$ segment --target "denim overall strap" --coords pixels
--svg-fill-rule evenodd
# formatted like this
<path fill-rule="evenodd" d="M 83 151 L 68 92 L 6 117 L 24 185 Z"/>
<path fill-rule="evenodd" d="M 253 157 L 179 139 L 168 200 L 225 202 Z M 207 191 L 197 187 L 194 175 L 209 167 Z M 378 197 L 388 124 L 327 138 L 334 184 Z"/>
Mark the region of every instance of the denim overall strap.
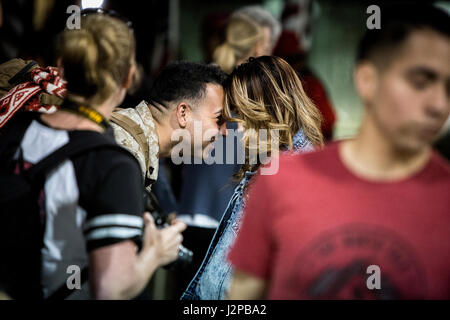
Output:
<path fill-rule="evenodd" d="M 183 300 L 190 299 L 194 300 L 199 299 L 196 292 L 196 288 L 201 277 L 206 268 L 217 245 L 218 241 L 222 238 L 223 234 L 227 227 L 229 223 L 233 223 L 230 219 L 238 200 L 242 200 L 242 194 L 244 189 L 248 182 L 248 179 L 253 175 L 249 171 L 244 178 L 238 185 L 235 189 L 234 193 L 227 206 L 216 231 L 203 261 L 199 269 L 180 299 Z"/>
<path fill-rule="evenodd" d="M 241 193 L 245 183 L 244 178 L 236 188 L 231 199 L 230 200 L 225 211 L 225 213 L 222 217 L 218 227 L 214 235 L 211 243 L 199 269 L 183 294 L 179 300 L 198 300 L 199 298 L 196 293 L 196 287 L 198 284 L 200 277 L 208 263 L 215 248 L 217 243 L 220 239 L 222 235 L 225 230 L 230 218 L 237 199 Z"/>

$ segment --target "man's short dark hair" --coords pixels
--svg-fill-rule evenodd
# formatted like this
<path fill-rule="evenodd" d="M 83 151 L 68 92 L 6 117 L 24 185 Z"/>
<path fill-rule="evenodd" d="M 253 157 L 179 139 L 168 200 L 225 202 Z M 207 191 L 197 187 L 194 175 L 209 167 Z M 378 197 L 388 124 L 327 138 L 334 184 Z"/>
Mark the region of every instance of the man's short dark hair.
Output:
<path fill-rule="evenodd" d="M 390 56 L 400 47 L 410 34 L 414 31 L 425 29 L 430 29 L 445 36 L 450 38 L 450 18 L 449 14 L 442 10 L 430 5 L 405 4 L 403 5 L 399 4 L 388 6 L 380 6 L 381 14 L 381 28 L 368 30 L 366 32 L 359 44 L 356 60 L 357 63 L 368 61 L 378 64 L 381 62 L 385 65 L 389 62 Z"/>
<path fill-rule="evenodd" d="M 222 86 L 226 78 L 226 74 L 217 66 L 191 62 L 180 61 L 169 64 L 157 77 L 154 82 L 150 94 L 150 103 L 157 103 L 168 108 L 167 103 L 174 102 L 178 102 L 184 99 L 198 101 L 206 96 L 206 84 L 214 84 Z"/>

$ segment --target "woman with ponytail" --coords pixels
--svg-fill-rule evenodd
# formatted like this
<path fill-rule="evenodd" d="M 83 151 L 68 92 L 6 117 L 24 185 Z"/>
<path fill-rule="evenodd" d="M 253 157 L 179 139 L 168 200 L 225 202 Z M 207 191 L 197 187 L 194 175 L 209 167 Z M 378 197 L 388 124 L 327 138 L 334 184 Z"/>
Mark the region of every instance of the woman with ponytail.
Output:
<path fill-rule="evenodd" d="M 234 14 L 231 18 L 227 26 L 226 33 L 226 38 L 225 42 L 215 49 L 213 56 L 214 61 L 225 73 L 231 73 L 234 67 L 242 63 L 250 57 L 255 57 L 272 53 L 267 50 L 266 39 L 270 39 L 270 36 L 266 36 L 264 29 L 259 25 L 251 20 L 247 15 L 241 14 Z"/>
<path fill-rule="evenodd" d="M 31 167 L 55 151 L 65 146 L 82 145 L 87 142 L 98 141 L 106 147 L 92 149 L 65 160 L 47 175 L 43 184 L 40 199 L 41 222 L 43 233 L 43 243 L 41 251 L 41 272 L 42 294 L 44 298 L 95 299 L 129 299 L 138 295 L 145 287 L 154 271 L 160 266 L 175 261 L 182 238 L 180 232 L 186 227 L 182 222 L 176 222 L 171 226 L 162 230 L 157 230 L 149 213 L 143 214 L 143 184 L 139 165 L 134 157 L 115 144 L 112 130 L 109 125 L 109 119 L 114 108 L 122 103 L 135 71 L 135 42 L 133 31 L 125 22 L 102 11 L 95 11 L 88 14 L 82 12 L 81 29 L 65 30 L 58 40 L 58 66 L 62 76 L 67 82 L 67 96 L 60 109 L 52 114 L 23 113 L 12 120 L 4 129 L 17 125 L 25 116 L 29 122 L 16 153 L 24 164 L 23 168 Z M 69 276 L 78 270 L 87 270 L 81 272 L 81 286 L 69 289 Z M 84 281 L 83 274 L 88 274 L 88 281 Z"/>

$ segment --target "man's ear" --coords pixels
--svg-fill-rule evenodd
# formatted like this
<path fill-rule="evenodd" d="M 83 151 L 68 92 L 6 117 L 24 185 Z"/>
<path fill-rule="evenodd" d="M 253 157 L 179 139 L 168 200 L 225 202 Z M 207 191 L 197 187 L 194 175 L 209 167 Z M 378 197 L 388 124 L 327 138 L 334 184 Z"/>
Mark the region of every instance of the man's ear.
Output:
<path fill-rule="evenodd" d="M 365 62 L 357 65 L 354 71 L 354 79 L 355 87 L 358 93 L 364 102 L 370 104 L 373 100 L 375 98 L 379 73 L 375 65 L 369 62 Z"/>
<path fill-rule="evenodd" d="M 191 115 L 192 110 L 186 102 L 181 102 L 177 105 L 176 110 L 176 112 L 178 123 L 181 128 L 185 128 L 188 122 Z"/>

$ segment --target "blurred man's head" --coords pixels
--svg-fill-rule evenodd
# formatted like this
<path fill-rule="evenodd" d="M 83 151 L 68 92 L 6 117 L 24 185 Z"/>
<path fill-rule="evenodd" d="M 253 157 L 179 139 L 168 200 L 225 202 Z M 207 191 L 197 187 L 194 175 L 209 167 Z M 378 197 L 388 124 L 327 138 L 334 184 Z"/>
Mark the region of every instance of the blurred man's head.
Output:
<path fill-rule="evenodd" d="M 154 113 L 156 121 L 170 127 L 172 130 L 181 129 L 185 129 L 190 136 L 190 141 L 192 152 L 195 145 L 204 149 L 216 138 L 219 133 L 225 134 L 226 127 L 222 120 L 223 99 L 224 95 L 222 86 L 225 80 L 226 76 L 217 66 L 188 62 L 176 62 L 166 67 L 155 80 L 151 90 L 149 102 L 157 109 Z M 202 135 L 194 134 L 194 130 Z"/>
<path fill-rule="evenodd" d="M 434 141 L 450 112 L 450 19 L 448 14 L 431 6 L 419 7 L 402 7 L 381 8 L 381 29 L 368 30 L 362 40 L 359 47 L 355 72 L 355 85 L 366 107 L 367 117 L 383 136 L 398 149 L 408 152 L 417 152 Z"/>

